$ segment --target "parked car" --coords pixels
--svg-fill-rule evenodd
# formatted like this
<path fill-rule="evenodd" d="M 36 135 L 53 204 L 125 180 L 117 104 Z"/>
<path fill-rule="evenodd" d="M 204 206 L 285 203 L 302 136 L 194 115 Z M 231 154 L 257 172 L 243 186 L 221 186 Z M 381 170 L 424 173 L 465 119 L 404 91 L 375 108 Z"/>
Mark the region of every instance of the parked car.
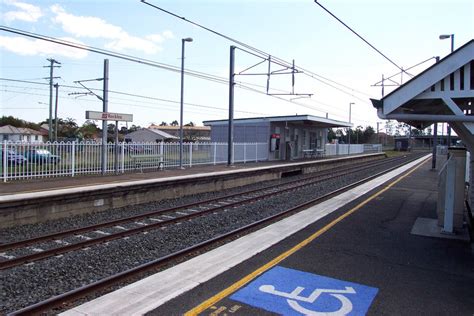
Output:
<path fill-rule="evenodd" d="M 60 157 L 57 155 L 52 154 L 51 152 L 45 149 L 31 149 L 25 153 L 25 155 L 28 161 L 34 163 L 42 164 L 43 163 L 47 163 L 56 164 L 60 162 Z"/>
<path fill-rule="evenodd" d="M 27 159 L 22 155 L 13 150 L 7 150 L 6 152 L 7 160 L 7 164 L 10 165 L 18 165 L 27 162 Z M 1 162 L 3 165 L 4 157 L 4 152 L 5 151 L 1 150 Z"/>

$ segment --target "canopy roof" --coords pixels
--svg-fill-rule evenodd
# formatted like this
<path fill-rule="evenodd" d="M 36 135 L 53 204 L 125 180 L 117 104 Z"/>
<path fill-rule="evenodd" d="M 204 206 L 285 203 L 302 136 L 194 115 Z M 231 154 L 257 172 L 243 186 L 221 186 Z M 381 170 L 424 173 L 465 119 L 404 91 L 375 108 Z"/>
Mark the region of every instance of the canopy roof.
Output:
<path fill-rule="evenodd" d="M 234 124 L 241 124 L 269 122 L 287 122 L 292 124 L 325 128 L 340 127 L 351 127 L 354 125 L 352 123 L 344 122 L 316 116 L 308 115 L 296 115 L 292 116 L 276 116 L 270 117 L 248 118 L 234 119 Z M 229 120 L 211 120 L 209 121 L 204 121 L 203 124 L 208 126 L 219 125 L 227 125 Z"/>
<path fill-rule="evenodd" d="M 393 119 L 407 123 L 418 128 L 424 128 L 436 122 L 448 122 L 455 131 L 472 150 L 474 145 L 474 41 L 473 39 L 435 64 L 379 100 L 371 100 L 378 112 L 378 116 L 383 119 Z"/>

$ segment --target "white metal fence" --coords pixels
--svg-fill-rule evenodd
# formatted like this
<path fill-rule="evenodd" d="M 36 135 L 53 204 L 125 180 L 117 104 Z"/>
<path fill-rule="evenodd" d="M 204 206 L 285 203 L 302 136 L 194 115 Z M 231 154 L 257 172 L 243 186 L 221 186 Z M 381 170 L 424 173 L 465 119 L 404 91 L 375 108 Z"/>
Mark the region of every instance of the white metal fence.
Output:
<path fill-rule="evenodd" d="M 102 167 L 102 144 L 94 142 L 78 142 L 42 143 L 10 142 L 4 141 L 1 145 L 0 177 L 3 181 L 38 178 L 82 175 L 91 174 L 105 174 L 124 173 L 130 171 L 175 167 L 179 167 L 179 143 L 130 143 L 108 144 L 104 160 L 106 166 Z M 227 163 L 228 155 L 228 143 L 183 143 L 183 166 L 190 167 L 195 165 Z M 268 160 L 268 143 L 234 143 L 233 150 L 234 163 L 240 163 L 264 161 Z M 381 152 L 383 147 L 379 144 L 373 145 L 363 145 L 325 144 L 325 155 L 329 156 L 376 152 Z"/>
<path fill-rule="evenodd" d="M 346 144 L 325 144 L 325 155 L 327 156 L 346 155 L 350 154 L 371 153 L 382 152 L 382 144 L 350 144 L 352 145 Z"/>
<path fill-rule="evenodd" d="M 23 142 L 10 142 L 4 141 L 1 145 L 0 179 L 4 181 L 45 177 L 72 176 L 90 174 L 99 174 L 103 172 L 110 174 L 138 170 L 153 169 L 179 166 L 179 143 L 132 143 L 108 144 L 105 159 L 105 168 L 102 168 L 102 144 L 94 142 L 29 143 Z M 194 165 L 226 163 L 228 158 L 227 143 L 183 143 L 183 165 L 189 167 Z M 233 150 L 234 162 L 253 162 L 268 160 L 268 143 L 234 143 Z"/>

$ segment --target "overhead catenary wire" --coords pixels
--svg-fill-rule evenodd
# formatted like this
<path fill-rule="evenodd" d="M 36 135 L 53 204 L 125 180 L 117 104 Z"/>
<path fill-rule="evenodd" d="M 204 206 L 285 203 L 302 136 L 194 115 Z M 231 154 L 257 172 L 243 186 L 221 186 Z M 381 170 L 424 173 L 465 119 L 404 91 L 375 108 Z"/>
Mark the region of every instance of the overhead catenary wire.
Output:
<path fill-rule="evenodd" d="M 179 104 L 179 101 L 156 97 L 136 94 L 113 90 L 109 90 L 109 93 L 114 94 L 127 96 L 170 103 Z M 320 109 L 308 105 L 293 101 L 290 101 L 284 98 L 272 94 L 273 98 L 286 102 L 290 102 L 293 104 L 313 110 L 323 113 L 328 113 Z M 15 82 L 44 86 L 48 86 L 48 83 L 37 82 L 8 78 L 0 78 L 0 81 Z M 340 113 L 345 113 L 343 109 L 338 108 L 332 105 L 321 102 L 314 99 L 308 99 L 308 101 L 321 105 L 333 111 L 336 111 Z M 236 82 L 236 87 L 266 96 L 266 93 L 257 89 L 255 89 L 246 85 L 241 82 Z M 192 106 L 211 109 L 215 109 L 221 111 L 227 111 L 227 109 L 206 105 L 186 102 L 184 104 Z M 83 88 L 79 86 L 61 85 L 62 89 L 61 92 L 76 91 Z M 261 113 L 249 111 L 244 111 L 238 110 L 235 112 L 263 116 L 272 116 L 268 113 Z M 356 116 L 353 117 L 362 122 L 370 123 L 372 122 Z M 94 88 L 89 88 L 94 91 L 102 91 L 102 89 Z M 338 117 L 343 118 L 343 115 L 332 114 Z M 23 89 L 35 89 L 30 87 L 26 87 Z M 119 98 L 113 97 L 110 99 L 121 99 Z M 74 89 L 72 90 L 66 90 L 68 89 Z M 72 97 L 67 99 L 73 99 Z"/>
<path fill-rule="evenodd" d="M 46 41 L 61 45 L 63 45 L 78 49 L 84 50 L 96 53 L 129 61 L 170 71 L 180 73 L 181 71 L 180 67 L 137 57 L 125 54 L 113 52 L 108 50 L 97 48 L 90 46 L 76 43 L 48 36 L 38 34 L 17 29 L 4 26 L 0 26 L 0 30 L 37 39 Z M 198 71 L 188 69 L 184 69 L 184 74 L 205 80 L 228 85 L 228 79 L 226 78 Z M 262 87 L 264 86 L 248 83 L 244 83 L 247 84 Z M 283 91 L 285 90 L 271 89 L 277 91 Z"/>
<path fill-rule="evenodd" d="M 25 31 L 4 26 L 0 26 L 0 30 L 9 32 L 20 35 L 51 42 L 56 44 L 63 45 L 96 53 L 125 60 L 155 67 L 175 72 L 180 72 L 180 68 L 176 66 L 136 57 L 129 55 L 114 52 L 85 45 L 62 40 L 47 36 L 33 33 Z M 228 79 L 210 74 L 202 73 L 204 72 L 194 71 L 188 69 L 184 71 L 187 75 L 221 84 L 228 85 Z M 279 97 L 276 98 L 296 105 L 312 109 L 324 113 L 324 111 L 294 101 Z M 252 85 L 260 87 L 264 86 L 249 83 L 237 82 L 236 83 L 238 87 L 242 87 L 245 85 Z M 359 98 L 340 89 L 341 92 L 347 93 L 361 101 L 368 104 L 365 100 Z M 263 94 L 262 91 L 255 89 L 246 89 L 251 91 Z M 323 83 L 337 89 L 338 88 L 320 80 Z M 285 91 L 272 88 L 272 90 Z M 309 102 L 315 102 L 311 98 Z"/>
<path fill-rule="evenodd" d="M 271 55 L 271 61 L 280 65 L 281 66 L 298 70 L 303 74 L 308 76 L 314 79 L 319 76 L 320 82 L 327 84 L 327 83 L 321 80 L 326 80 L 332 83 L 340 86 L 350 90 L 350 91 L 365 95 L 370 97 L 370 95 L 352 88 L 348 87 L 348 86 L 325 77 L 303 68 L 295 65 L 291 62 L 286 61 L 283 59 L 268 53 L 255 47 L 217 31 L 191 20 L 158 6 L 144 0 L 141 0 L 141 2 L 147 5 L 165 13 L 180 19 L 195 26 L 203 29 L 225 39 L 230 41 L 247 49 L 254 52 L 254 55 L 258 57 L 268 59 Z M 341 91 L 347 94 L 347 91 Z M 334 87 L 332 84 L 328 86 Z"/>
<path fill-rule="evenodd" d="M 122 95 L 164 102 L 176 104 L 180 103 L 179 101 L 161 98 L 140 95 L 117 91 L 109 90 L 109 93 Z M 227 109 L 214 106 L 192 103 L 183 103 L 190 106 L 215 110 L 223 111 L 227 111 Z M 9 81 L 26 83 L 40 85 L 49 85 L 45 83 L 31 82 L 19 80 L 0 78 L 0 80 L 4 80 Z M 39 88 L 27 88 L 16 86 L 3 85 L 1 86 L 12 88 L 19 88 L 31 90 L 35 89 L 38 90 L 46 90 Z M 262 113 L 246 111 L 238 111 L 236 112 L 257 115 L 270 115 L 267 113 Z M 83 89 L 82 87 L 71 86 L 67 85 L 62 85 L 61 88 L 78 89 L 76 88 Z M 130 101 L 134 102 L 134 100 L 117 98 L 113 97 L 109 100 L 117 100 Z M 126 105 L 137 106 L 129 103 L 123 103 L 113 102 L 114 104 L 121 105 Z M 6 90 L 2 91 L 14 93 L 16 92 L 18 93 L 21 91 Z M 68 90 L 62 89 L 61 92 L 66 93 L 75 90 Z M 101 89 L 90 88 L 90 90 L 97 91 L 101 91 Z M 143 103 L 158 104 L 154 102 L 147 102 L 141 101 Z M 27 94 L 36 95 L 40 94 L 25 93 Z M 75 98 L 65 98 L 68 99 L 75 100 Z"/>
<path fill-rule="evenodd" d="M 355 31 L 335 15 L 316 0 L 314 0 L 314 2 L 329 14 L 358 37 L 362 40 L 379 54 L 382 56 L 392 64 L 403 72 L 407 72 L 405 70 L 388 57 L 384 54 L 378 49 Z"/>

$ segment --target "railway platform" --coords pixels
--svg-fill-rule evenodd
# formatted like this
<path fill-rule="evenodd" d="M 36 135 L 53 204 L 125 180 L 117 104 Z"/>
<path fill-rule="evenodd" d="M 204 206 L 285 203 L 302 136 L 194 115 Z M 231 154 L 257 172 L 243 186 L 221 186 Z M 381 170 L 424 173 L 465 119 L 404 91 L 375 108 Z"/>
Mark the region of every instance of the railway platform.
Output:
<path fill-rule="evenodd" d="M 166 169 L 161 171 L 100 176 L 83 176 L 72 178 L 51 178 L 27 181 L 0 183 L 0 228 L 48 221 L 93 212 L 98 212 L 127 206 L 183 197 L 189 195 L 211 192 L 265 181 L 278 179 L 287 175 L 309 173 L 373 159 L 379 159 L 385 157 L 385 153 L 371 153 L 366 154 L 284 162 L 280 161 L 239 164 L 230 167 L 226 165 L 204 166 L 195 166 L 183 170 L 177 169 Z"/>
<path fill-rule="evenodd" d="M 410 234 L 417 217 L 436 218 L 437 172 L 430 170 L 429 158 L 425 157 L 324 202 L 211 251 L 65 312 L 61 315 L 275 315 L 472 315 L 474 311 L 474 252 L 471 243 L 456 240 L 431 238 Z"/>

